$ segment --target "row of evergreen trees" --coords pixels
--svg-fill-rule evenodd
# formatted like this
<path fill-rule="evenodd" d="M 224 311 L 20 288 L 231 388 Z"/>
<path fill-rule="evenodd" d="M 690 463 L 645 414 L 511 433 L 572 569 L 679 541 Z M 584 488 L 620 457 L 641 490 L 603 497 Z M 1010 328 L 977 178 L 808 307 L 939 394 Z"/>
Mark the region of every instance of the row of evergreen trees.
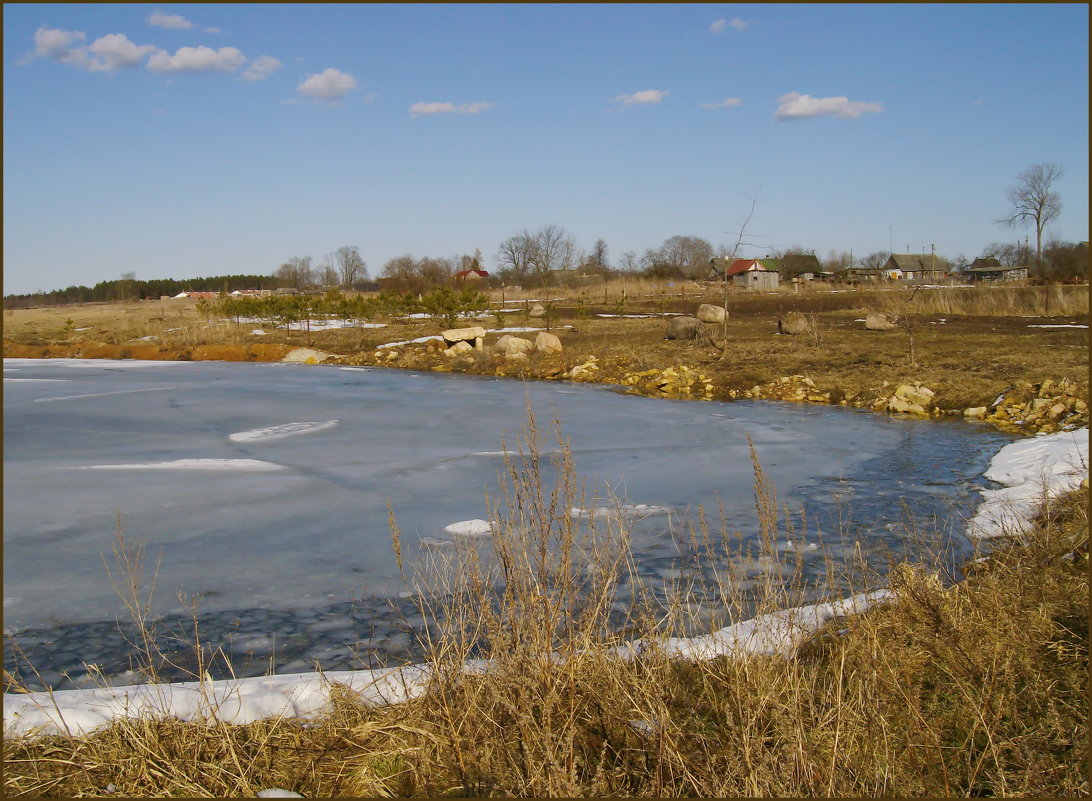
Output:
<path fill-rule="evenodd" d="M 137 299 L 157 299 L 163 296 L 172 296 L 184 291 L 211 291 L 225 293 L 243 289 L 274 289 L 282 285 L 278 278 L 267 275 L 244 275 L 240 274 L 179 279 L 163 279 L 141 280 L 126 278 L 99 282 L 92 287 L 77 285 L 58 290 L 17 295 L 5 295 L 3 308 L 23 308 L 93 302 L 102 302 Z"/>

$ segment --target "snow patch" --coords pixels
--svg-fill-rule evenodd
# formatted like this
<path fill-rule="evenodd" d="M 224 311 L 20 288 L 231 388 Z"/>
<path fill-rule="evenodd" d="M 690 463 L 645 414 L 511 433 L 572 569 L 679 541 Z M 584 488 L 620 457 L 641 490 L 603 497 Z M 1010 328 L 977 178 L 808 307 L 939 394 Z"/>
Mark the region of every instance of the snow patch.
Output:
<path fill-rule="evenodd" d="M 459 522 L 448 525 L 443 529 L 444 533 L 454 537 L 475 538 L 483 538 L 491 536 L 493 532 L 493 525 L 488 521 L 480 519 L 473 519 Z"/>
<path fill-rule="evenodd" d="M 252 459 L 232 459 L 199 458 L 195 459 L 182 459 L 164 462 L 160 462 L 74 466 L 60 469 L 83 470 L 182 470 L 205 471 L 270 471 L 283 469 L 283 465 Z"/>
<path fill-rule="evenodd" d="M 1017 535 L 1028 525 L 1038 506 L 1044 499 L 1077 488 L 1088 475 L 1088 428 L 1043 435 L 1011 443 L 1000 450 L 991 461 L 984 477 L 1004 486 L 999 489 L 981 490 L 985 500 L 968 525 L 967 536 L 983 539 L 1009 534 Z"/>
<path fill-rule="evenodd" d="M 268 441 L 332 428 L 338 424 L 338 420 L 315 422 L 296 422 L 238 432 L 229 435 L 228 439 L 234 442 Z"/>

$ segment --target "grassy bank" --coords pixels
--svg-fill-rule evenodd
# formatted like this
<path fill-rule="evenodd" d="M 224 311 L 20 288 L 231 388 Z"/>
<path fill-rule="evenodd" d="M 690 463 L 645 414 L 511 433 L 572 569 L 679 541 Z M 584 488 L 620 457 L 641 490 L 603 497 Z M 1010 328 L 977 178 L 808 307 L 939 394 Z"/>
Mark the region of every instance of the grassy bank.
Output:
<path fill-rule="evenodd" d="M 891 600 L 797 638 L 787 656 L 758 653 L 685 660 L 672 656 L 670 635 L 692 630 L 701 613 L 683 574 L 671 592 L 657 594 L 634 574 L 623 516 L 582 527 L 567 512 L 580 495 L 564 446 L 557 456 L 558 482 L 544 485 L 538 453 L 531 447 L 507 461 L 509 473 L 494 507 L 496 562 L 483 561 L 472 547 L 458 550 L 434 574 L 420 604 L 430 621 L 425 646 L 436 668 L 428 693 L 403 704 L 375 708 L 334 687 L 329 713 L 311 722 L 276 718 L 238 727 L 217 721 L 119 720 L 89 737 L 4 738 L 5 792 L 10 795 L 212 796 L 250 795 L 269 787 L 289 788 L 306 796 L 860 796 L 1078 796 L 1087 794 L 1088 560 L 1087 487 L 1045 504 L 1029 534 L 1000 542 L 954 583 L 922 535 L 921 562 L 899 564 L 883 580 L 860 565 L 832 568 L 827 582 L 845 593 L 890 584 Z M 757 582 L 732 570 L 733 533 L 711 524 L 689 533 L 697 563 L 714 569 L 720 604 L 757 615 L 801 602 L 798 560 L 775 545 L 798 538 L 798 522 L 780 510 L 774 489 L 756 462 L 755 493 L 761 543 L 753 557 L 767 565 Z M 621 658 L 613 647 L 639 637 L 647 646 L 630 658 Z M 462 668 L 468 657 L 490 660 L 490 670 L 469 673 Z"/>

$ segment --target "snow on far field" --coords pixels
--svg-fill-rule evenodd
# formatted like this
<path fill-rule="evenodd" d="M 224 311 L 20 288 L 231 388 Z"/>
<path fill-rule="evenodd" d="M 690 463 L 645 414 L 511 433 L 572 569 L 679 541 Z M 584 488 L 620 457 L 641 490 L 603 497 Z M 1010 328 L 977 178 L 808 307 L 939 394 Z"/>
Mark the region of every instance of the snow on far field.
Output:
<path fill-rule="evenodd" d="M 432 335 L 409 340 L 383 344 L 376 346 L 376 350 L 395 347 L 399 347 L 404 345 L 424 343 L 430 341 L 443 341 L 443 337 L 438 335 Z"/>
<path fill-rule="evenodd" d="M 985 501 L 968 525 L 968 536 L 983 539 L 1009 534 L 1018 534 L 1030 521 L 1037 507 L 1045 497 L 1053 496 L 1075 488 L 1088 476 L 1088 428 L 1037 436 L 1005 445 L 992 459 L 984 477 L 1004 486 L 999 489 L 981 490 Z"/>
<path fill-rule="evenodd" d="M 55 379 L 33 378 L 10 378 L 6 377 L 2 380 L 6 383 L 11 382 L 66 382 L 70 379 Z"/>
<path fill-rule="evenodd" d="M 596 317 L 605 318 L 624 318 L 629 319 L 652 318 L 656 318 L 670 316 L 682 316 L 678 313 L 648 314 L 619 314 L 597 313 Z"/>
<path fill-rule="evenodd" d="M 228 439 L 234 442 L 243 442 L 266 441 L 274 440 L 306 433 L 312 433 L 334 427 L 338 424 L 339 420 L 330 420 L 315 422 L 296 422 L 261 428 L 229 434 Z"/>
<path fill-rule="evenodd" d="M 1030 324 L 1026 327 L 1033 328 L 1052 329 L 1063 328 L 1088 329 L 1088 325 L 1076 324 Z"/>
<path fill-rule="evenodd" d="M 254 459 L 230 459 L 197 458 L 159 462 L 131 463 L 65 467 L 57 469 L 86 470 L 181 470 L 204 471 L 270 471 L 283 469 L 282 465 Z"/>

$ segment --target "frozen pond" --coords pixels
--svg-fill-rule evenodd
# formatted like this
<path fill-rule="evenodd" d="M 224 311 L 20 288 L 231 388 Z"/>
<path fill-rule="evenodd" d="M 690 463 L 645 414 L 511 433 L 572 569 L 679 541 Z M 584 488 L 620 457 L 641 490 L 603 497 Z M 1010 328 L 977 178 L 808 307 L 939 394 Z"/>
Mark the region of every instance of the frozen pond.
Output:
<path fill-rule="evenodd" d="M 360 666 L 360 653 L 408 654 L 407 613 L 388 526 L 388 500 L 397 516 L 408 557 L 452 536 L 446 526 L 487 516 L 485 493 L 496 495 L 504 445 L 514 449 L 533 406 L 545 450 L 556 449 L 549 420 L 558 417 L 589 495 L 609 489 L 628 504 L 655 507 L 638 525 L 642 560 L 649 570 L 669 575 L 680 551 L 675 535 L 701 504 L 713 520 L 721 504 L 731 529 L 757 530 L 748 434 L 784 505 L 807 512 L 809 539 L 860 541 L 862 549 L 899 551 L 906 514 L 938 520 L 961 549 L 963 520 L 972 515 L 989 457 L 1013 437 L 962 423 L 896 419 L 844 408 L 790 404 L 664 401 L 628 396 L 597 386 L 549 382 L 531 383 L 399 370 L 235 363 L 9 359 L 4 361 L 4 627 L 51 683 L 85 659 L 120 673 L 124 649 L 116 621 L 128 617 L 106 573 L 119 516 L 127 539 L 147 545 L 149 573 L 159 564 L 153 612 L 187 619 L 179 592 L 198 601 L 206 637 L 238 655 L 252 654 L 259 674 L 273 658 L 278 672 Z"/>

